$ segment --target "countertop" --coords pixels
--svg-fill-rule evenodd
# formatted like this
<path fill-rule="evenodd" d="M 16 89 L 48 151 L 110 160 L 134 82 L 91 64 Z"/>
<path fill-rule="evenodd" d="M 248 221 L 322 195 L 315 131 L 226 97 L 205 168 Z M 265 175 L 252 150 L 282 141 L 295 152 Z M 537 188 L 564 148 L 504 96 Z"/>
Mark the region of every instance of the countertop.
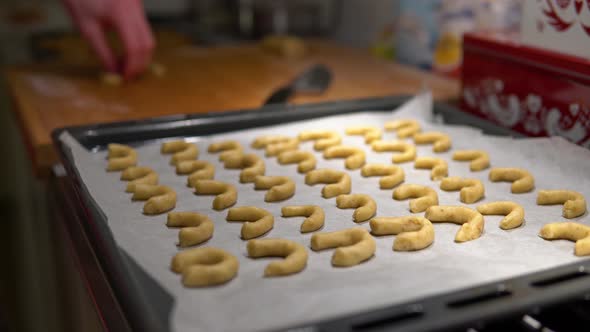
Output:
<path fill-rule="evenodd" d="M 453 100 L 458 98 L 460 87 L 459 81 L 444 78 L 401 65 L 372 57 L 367 50 L 351 48 L 331 42 L 314 40 L 306 42 L 308 54 L 299 59 L 291 59 L 268 53 L 256 44 L 248 43 L 230 46 L 200 47 L 193 46 L 180 48 L 156 55 L 156 61 L 164 65 L 168 71 L 161 77 L 147 74 L 132 82 L 125 83 L 121 86 L 107 86 L 98 79 L 99 67 L 77 66 L 54 63 L 10 67 L 6 72 L 8 87 L 14 102 L 13 110 L 20 123 L 21 129 L 37 174 L 43 176 L 58 159 L 51 142 L 50 133 L 56 128 L 67 126 L 122 121 L 186 113 L 201 113 L 226 110 L 256 108 L 277 88 L 287 83 L 303 70 L 316 63 L 323 63 L 333 71 L 333 81 L 327 91 L 320 95 L 297 95 L 289 102 L 298 104 L 415 93 L 424 87 L 430 88 L 436 100 Z"/>

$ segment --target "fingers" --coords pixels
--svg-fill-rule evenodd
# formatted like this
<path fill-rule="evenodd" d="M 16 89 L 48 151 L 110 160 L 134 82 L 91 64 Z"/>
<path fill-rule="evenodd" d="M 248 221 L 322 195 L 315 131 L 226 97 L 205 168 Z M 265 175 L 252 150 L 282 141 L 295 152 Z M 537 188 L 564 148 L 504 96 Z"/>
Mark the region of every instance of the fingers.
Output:
<path fill-rule="evenodd" d="M 140 3 L 135 1 L 120 1 L 114 7 L 111 15 L 112 25 L 118 33 L 125 50 L 125 56 L 122 66 L 122 73 L 125 79 L 131 79 L 144 71 L 151 61 L 153 51 L 155 42 L 150 28 L 144 14 Z"/>
<path fill-rule="evenodd" d="M 154 46 L 154 40 L 152 34 L 145 17 L 141 10 L 140 5 L 139 8 L 131 10 L 127 9 L 127 12 L 117 13 L 114 16 L 114 20 L 113 25 L 118 32 L 125 49 L 125 57 L 123 65 L 123 74 L 126 79 L 130 79 L 141 73 L 147 66 L 150 62 Z"/>
<path fill-rule="evenodd" d="M 117 68 L 116 63 L 116 57 L 113 51 L 110 47 L 105 37 L 104 31 L 98 21 L 86 20 L 88 21 L 79 21 L 79 27 L 81 32 L 89 42 L 91 47 L 97 55 L 104 68 L 109 72 L 116 72 Z"/>

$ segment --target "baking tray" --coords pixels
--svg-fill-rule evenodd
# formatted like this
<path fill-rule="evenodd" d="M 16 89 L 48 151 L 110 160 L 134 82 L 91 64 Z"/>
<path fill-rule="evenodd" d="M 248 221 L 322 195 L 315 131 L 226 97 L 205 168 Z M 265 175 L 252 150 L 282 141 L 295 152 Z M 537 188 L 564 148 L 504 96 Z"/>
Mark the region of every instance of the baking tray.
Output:
<path fill-rule="evenodd" d="M 181 115 L 147 120 L 64 128 L 54 131 L 53 138 L 67 173 L 72 181 L 72 192 L 81 205 L 73 213 L 78 213 L 85 222 L 87 235 L 95 250 L 100 263 L 132 329 L 146 331 L 170 330 L 169 317 L 174 299 L 130 258 L 118 249 L 100 211 L 82 185 L 74 170 L 71 157 L 58 138 L 63 131 L 67 131 L 85 147 L 90 150 L 102 149 L 112 141 L 134 145 L 162 138 L 190 136 L 203 136 L 257 127 L 369 110 L 381 110 L 389 112 L 407 101 L 409 97 L 387 97 L 307 105 L 272 105 L 252 110 L 245 110 L 199 115 Z M 539 272 L 463 290 L 421 299 L 368 312 L 363 312 L 327 321 L 312 322 L 292 329 L 304 331 L 352 331 L 387 330 L 424 331 L 485 326 L 485 322 L 510 317 L 515 317 L 548 306 L 590 295 L 590 260 L 580 260 L 575 263 Z M 473 125 L 490 134 L 519 136 L 509 130 L 492 125 L 445 104 L 435 103 L 434 112 L 443 116 L 446 122 Z"/>

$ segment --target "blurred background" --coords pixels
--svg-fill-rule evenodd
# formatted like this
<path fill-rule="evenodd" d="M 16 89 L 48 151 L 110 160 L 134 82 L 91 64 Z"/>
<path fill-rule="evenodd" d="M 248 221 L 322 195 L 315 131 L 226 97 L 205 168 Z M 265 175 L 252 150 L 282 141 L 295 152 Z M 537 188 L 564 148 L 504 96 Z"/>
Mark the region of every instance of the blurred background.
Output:
<path fill-rule="evenodd" d="M 289 36 L 288 42 L 278 47 L 283 56 L 295 58 L 304 54 L 309 40 L 334 42 L 356 49 L 370 57 L 393 63 L 399 63 L 454 79 L 459 78 L 462 61 L 462 34 L 471 31 L 501 31 L 508 34 L 518 30 L 521 16 L 521 1 L 513 0 L 288 0 L 144 0 L 144 5 L 157 41 L 156 55 L 191 46 L 205 47 L 249 43 L 267 43 L 269 49 L 277 48 L 267 36 Z M 100 320 L 85 289 L 85 283 L 76 272 L 79 267 L 66 255 L 68 245 L 52 223 L 46 182 L 33 168 L 26 137 L 21 133 L 15 113 L 11 112 L 12 100 L 4 81 L 0 89 L 0 153 L 2 157 L 0 168 L 0 214 L 4 223 L 0 240 L 3 265 L 0 316 L 0 330 L 35 331 L 91 331 L 100 329 Z M 4 68 L 22 64 L 61 63 L 69 65 L 97 64 L 96 59 L 87 44 L 73 28 L 69 17 L 59 0 L 0 0 L 0 65 Z"/>

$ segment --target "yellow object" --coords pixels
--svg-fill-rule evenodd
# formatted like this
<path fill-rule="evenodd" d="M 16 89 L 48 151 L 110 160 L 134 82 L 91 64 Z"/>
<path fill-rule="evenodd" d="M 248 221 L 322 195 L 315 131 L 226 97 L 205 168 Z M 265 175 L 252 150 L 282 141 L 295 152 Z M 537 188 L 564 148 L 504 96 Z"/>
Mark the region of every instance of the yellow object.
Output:
<path fill-rule="evenodd" d="M 368 231 L 362 228 L 352 228 L 339 231 L 324 233 L 317 233 L 311 236 L 311 248 L 315 251 L 331 248 L 337 248 L 334 253 L 331 261 L 333 266 L 348 267 L 356 265 L 371 258 L 374 254 L 376 249 L 376 244 L 374 238 L 370 235 Z"/>
<path fill-rule="evenodd" d="M 239 267 L 239 262 L 236 257 L 221 249 L 210 247 L 200 247 L 183 251 L 175 255 L 172 260 L 171 265 L 172 271 L 182 274 L 182 283 L 188 287 L 203 287 L 217 285 L 225 283 L 233 279 L 237 274 Z"/>
<path fill-rule="evenodd" d="M 302 271 L 306 266 L 308 258 L 308 254 L 306 248 L 302 245 L 294 241 L 283 239 L 257 239 L 248 241 L 247 247 L 248 255 L 253 258 L 266 257 L 285 257 L 285 259 L 281 261 L 269 263 L 266 267 L 264 273 L 265 277 L 282 276 L 290 275 Z"/>
<path fill-rule="evenodd" d="M 424 249 L 432 244 L 434 240 L 434 229 L 431 222 L 427 218 L 416 216 L 407 216 L 403 217 L 380 217 L 371 219 L 370 224 L 372 233 L 376 235 L 398 235 L 394 240 L 393 250 L 398 251 L 412 251 Z"/>
<path fill-rule="evenodd" d="M 242 239 L 247 240 L 261 236 L 270 231 L 274 225 L 274 218 L 272 214 L 264 209 L 252 206 L 244 206 L 240 207 L 235 207 L 229 209 L 226 219 L 229 222 L 245 222 L 241 229 L 241 235 Z"/>

